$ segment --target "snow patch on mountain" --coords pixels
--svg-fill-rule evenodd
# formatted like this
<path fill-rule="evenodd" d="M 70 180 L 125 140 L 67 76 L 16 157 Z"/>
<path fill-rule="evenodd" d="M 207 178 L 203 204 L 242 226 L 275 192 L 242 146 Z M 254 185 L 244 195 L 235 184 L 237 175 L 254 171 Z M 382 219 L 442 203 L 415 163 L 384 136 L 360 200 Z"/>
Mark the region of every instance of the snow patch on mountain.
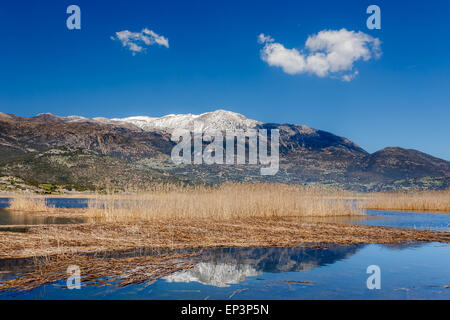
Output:
<path fill-rule="evenodd" d="M 262 122 L 246 118 L 241 114 L 224 110 L 217 110 L 212 112 L 208 112 L 197 115 L 189 113 L 187 114 L 171 114 L 161 117 L 139 116 L 135 116 L 123 118 L 114 118 L 110 119 L 102 117 L 96 117 L 92 119 L 74 115 L 73 116 L 63 117 L 52 116 L 66 122 L 91 122 L 104 124 L 133 126 L 141 129 L 145 131 L 152 131 L 156 130 L 171 131 L 175 129 L 181 129 L 194 130 L 194 122 L 198 124 L 203 130 L 211 129 L 215 130 L 240 129 L 248 130 L 262 124 Z M 47 117 L 50 115 L 38 115 L 41 117 Z"/>
<path fill-rule="evenodd" d="M 204 130 L 211 129 L 219 130 L 234 129 L 242 129 L 246 130 L 254 127 L 261 123 L 261 122 L 247 118 L 241 114 L 224 110 L 217 110 L 213 112 L 209 112 L 198 115 L 190 114 L 171 114 L 161 117 L 138 116 L 123 118 L 114 118 L 109 121 L 116 122 L 121 122 L 130 123 L 146 131 L 157 130 L 166 130 L 181 129 L 194 130 L 194 122 L 198 123 Z"/>

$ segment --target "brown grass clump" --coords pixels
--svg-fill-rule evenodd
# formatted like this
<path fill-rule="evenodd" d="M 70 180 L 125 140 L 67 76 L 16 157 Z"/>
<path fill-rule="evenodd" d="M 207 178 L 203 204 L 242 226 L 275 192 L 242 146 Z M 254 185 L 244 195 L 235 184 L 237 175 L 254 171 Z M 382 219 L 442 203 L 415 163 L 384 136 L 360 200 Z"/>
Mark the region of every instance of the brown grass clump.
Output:
<path fill-rule="evenodd" d="M 213 187 L 203 186 L 160 189 L 147 192 L 126 195 L 120 194 L 111 194 L 90 199 L 87 212 L 88 217 L 110 222 L 176 219 L 190 219 L 194 218 L 218 220 L 225 220 L 254 217 L 318 217 L 349 216 L 359 214 L 360 210 L 356 207 L 354 202 L 345 198 L 343 193 L 321 187 L 307 187 L 295 185 L 290 185 L 263 183 L 252 184 L 248 183 L 227 183 L 222 185 Z"/>
<path fill-rule="evenodd" d="M 54 208 L 47 205 L 45 198 L 22 194 L 18 194 L 9 200 L 9 210 L 25 211 L 44 212 L 49 212 L 54 210 Z"/>
<path fill-rule="evenodd" d="M 450 189 L 445 190 L 435 191 L 408 191 L 386 192 L 370 194 L 363 204 L 364 208 L 376 210 L 388 210 L 411 211 L 429 211 L 450 213 Z"/>

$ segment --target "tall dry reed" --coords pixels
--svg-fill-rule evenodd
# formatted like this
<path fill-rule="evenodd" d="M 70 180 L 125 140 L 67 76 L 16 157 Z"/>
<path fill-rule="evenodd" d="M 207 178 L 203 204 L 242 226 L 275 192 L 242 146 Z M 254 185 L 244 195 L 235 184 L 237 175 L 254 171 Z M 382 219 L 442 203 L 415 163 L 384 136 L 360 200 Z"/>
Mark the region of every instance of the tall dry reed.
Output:
<path fill-rule="evenodd" d="M 416 211 L 424 211 L 445 212 L 450 213 L 450 189 L 445 190 L 433 191 L 408 191 L 386 192 L 375 193 L 368 195 L 368 196 L 363 205 L 365 209 L 382 210 Z"/>
<path fill-rule="evenodd" d="M 89 201 L 87 215 L 94 218 L 112 222 L 125 221 L 134 221 L 158 219 L 181 219 L 204 218 L 219 220 L 224 220 L 254 217 L 301 217 L 348 216 L 360 213 L 354 202 L 343 198 L 347 195 L 335 190 L 331 190 L 319 187 L 307 187 L 292 185 L 261 183 L 256 184 L 244 183 L 227 183 L 216 187 L 199 186 L 193 187 L 174 187 L 162 186 L 147 192 L 127 195 L 119 194 L 100 195 Z"/>
<path fill-rule="evenodd" d="M 30 195 L 24 194 L 18 194 L 9 200 L 9 209 L 12 210 L 23 211 L 46 212 L 53 210 L 54 208 L 47 205 L 45 198 L 38 197 Z"/>

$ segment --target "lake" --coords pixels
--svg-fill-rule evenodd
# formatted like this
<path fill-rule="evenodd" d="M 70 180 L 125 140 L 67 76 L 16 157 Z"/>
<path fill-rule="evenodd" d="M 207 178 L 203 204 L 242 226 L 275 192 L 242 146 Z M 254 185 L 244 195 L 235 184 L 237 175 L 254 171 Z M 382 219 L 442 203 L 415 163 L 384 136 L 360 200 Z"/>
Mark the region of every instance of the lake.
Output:
<path fill-rule="evenodd" d="M 399 245 L 381 245 L 377 244 L 357 245 L 329 245 L 318 248 L 303 247 L 287 248 L 233 248 L 205 249 L 198 257 L 194 258 L 195 267 L 189 270 L 176 273 L 161 279 L 150 285 L 144 284 L 121 287 L 116 286 L 104 287 L 91 286 L 76 290 L 67 290 L 64 281 L 48 284 L 27 292 L 0 292 L 0 299 L 450 299 L 450 289 L 446 288 L 450 283 L 450 245 L 438 243 L 411 243 Z M 449 231 L 450 215 L 446 214 L 396 212 L 367 210 L 368 217 L 353 219 L 344 218 L 339 222 L 392 227 L 422 229 L 438 231 Z M 4 279 L 17 275 L 29 269 L 29 261 L 18 259 L 11 261 L 0 260 L 0 279 Z M 380 268 L 381 288 L 369 290 L 366 283 L 369 276 L 366 269 L 373 264 Z M 80 207 L 87 204 L 85 199 L 57 199 L 51 199 L 56 207 Z M 0 210 L 0 224 L 12 217 L 1 219 L 6 210 Z"/>

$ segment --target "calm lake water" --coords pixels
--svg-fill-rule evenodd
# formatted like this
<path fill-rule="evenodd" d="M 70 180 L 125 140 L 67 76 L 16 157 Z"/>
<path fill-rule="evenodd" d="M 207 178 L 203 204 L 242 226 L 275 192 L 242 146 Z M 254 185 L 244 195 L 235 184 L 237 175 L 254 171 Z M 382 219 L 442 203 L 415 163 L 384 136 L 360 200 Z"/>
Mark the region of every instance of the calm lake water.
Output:
<path fill-rule="evenodd" d="M 323 248 L 227 248 L 203 250 L 202 254 L 193 261 L 196 265 L 193 269 L 173 274 L 150 285 L 145 284 L 128 286 L 123 288 L 117 286 L 103 287 L 84 287 L 80 290 L 67 290 L 64 281 L 43 286 L 27 292 L 0 292 L 0 299 L 450 299 L 450 289 L 444 287 L 450 286 L 450 245 L 437 243 L 413 243 L 405 245 L 381 245 L 375 244 L 346 246 L 340 245 L 330 245 Z M 344 219 L 338 222 L 393 227 L 423 229 L 439 231 L 450 231 L 450 214 L 413 213 L 376 211 L 368 211 L 369 217 L 348 220 Z M 29 260 L 0 260 L 0 281 L 29 270 Z M 370 275 L 365 272 L 370 265 L 378 265 L 381 271 L 381 289 L 368 290 L 366 283 L 367 279 Z M 79 207 L 87 204 L 85 199 L 58 199 L 52 199 L 56 206 L 66 206 Z M 1 220 L 5 210 L 0 210 L 0 225 L 5 219 Z"/>
<path fill-rule="evenodd" d="M 367 214 L 371 217 L 356 222 L 357 224 L 361 224 L 375 226 L 383 226 L 400 228 L 404 228 L 424 230 L 431 230 L 450 231 L 450 214 L 436 213 L 428 213 L 406 212 L 383 211 L 367 210 Z"/>
<path fill-rule="evenodd" d="M 394 245 L 387 246 L 374 244 L 350 246 L 332 245 L 324 249 L 300 248 L 238 248 L 206 250 L 193 269 L 173 274 L 150 285 L 142 284 L 121 288 L 116 286 L 106 287 L 84 287 L 79 290 L 69 290 L 65 288 L 65 281 L 43 286 L 28 292 L 12 293 L 0 293 L 0 299 L 450 299 L 450 290 L 443 287 L 450 285 L 450 246 L 436 243 L 426 244 Z M 367 267 L 375 264 L 381 268 L 381 289 L 368 290 L 366 283 L 367 279 L 370 275 L 366 273 Z M 308 283 L 295 283 L 300 281 Z"/>
<path fill-rule="evenodd" d="M 88 200 L 89 199 L 83 198 L 47 198 L 46 201 L 47 205 L 53 206 L 57 208 L 87 208 Z M 0 208 L 7 208 L 9 205 L 9 198 L 0 198 Z"/>

